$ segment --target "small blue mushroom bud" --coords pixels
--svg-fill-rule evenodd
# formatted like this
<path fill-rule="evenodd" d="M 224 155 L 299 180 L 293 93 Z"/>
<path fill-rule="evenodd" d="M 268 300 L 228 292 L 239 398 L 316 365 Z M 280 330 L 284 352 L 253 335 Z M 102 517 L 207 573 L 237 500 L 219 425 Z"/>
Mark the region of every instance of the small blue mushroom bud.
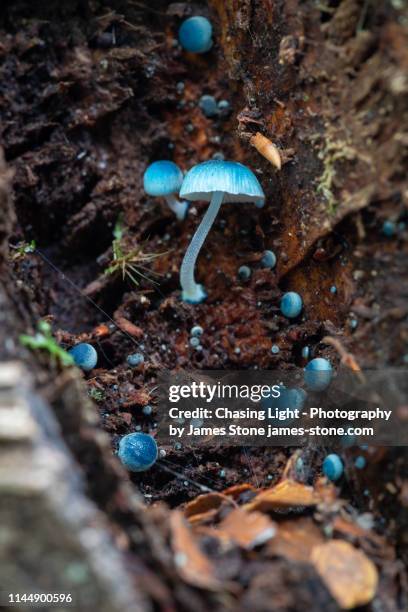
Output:
<path fill-rule="evenodd" d="M 125 435 L 119 442 L 118 456 L 123 465 L 130 471 L 138 472 L 148 470 L 156 462 L 158 454 L 158 449 L 155 439 L 151 436 L 141 432 Z"/>
<path fill-rule="evenodd" d="M 251 275 L 251 270 L 248 266 L 244 265 L 238 269 L 238 275 L 240 279 L 244 281 L 249 279 Z"/>
<path fill-rule="evenodd" d="M 287 292 L 282 297 L 280 305 L 280 309 L 283 315 L 288 318 L 296 318 L 300 313 L 302 309 L 303 305 L 302 299 L 298 293 L 294 292 Z"/>
<path fill-rule="evenodd" d="M 228 113 L 228 112 L 230 109 L 230 105 L 229 101 L 225 100 L 222 100 L 218 102 L 218 108 L 221 113 L 224 114 Z"/>
<path fill-rule="evenodd" d="M 133 367 L 137 367 L 138 366 L 144 362 L 144 358 L 143 354 L 139 353 L 135 353 L 127 356 L 126 360 L 129 366 Z"/>
<path fill-rule="evenodd" d="M 308 346 L 303 346 L 301 354 L 303 359 L 308 359 L 310 356 L 310 347 Z"/>
<path fill-rule="evenodd" d="M 199 106 L 205 116 L 209 118 L 216 116 L 218 113 L 218 107 L 216 101 L 214 97 L 210 95 L 203 95 L 199 101 Z"/>
<path fill-rule="evenodd" d="M 387 237 L 393 237 L 396 231 L 396 226 L 394 222 L 390 220 L 385 220 L 382 227 L 382 233 Z"/>
<path fill-rule="evenodd" d="M 169 207 L 180 221 L 185 218 L 188 208 L 188 203 L 184 201 L 180 202 L 175 195 L 179 191 L 183 181 L 183 174 L 179 167 L 174 162 L 166 160 L 160 160 L 152 163 L 146 170 L 143 177 L 144 191 L 149 195 L 157 197 L 164 197 Z"/>
<path fill-rule="evenodd" d="M 223 202 L 235 202 L 239 203 L 250 202 L 263 206 L 265 197 L 263 190 L 253 172 L 240 163 L 228 161 L 210 160 L 193 167 L 185 176 L 180 192 L 180 196 L 192 201 L 205 200 L 211 202 L 198 228 L 195 233 L 183 259 L 180 271 L 180 281 L 182 289 L 182 299 L 188 303 L 197 304 L 203 301 L 207 295 L 203 287 L 195 282 L 194 271 L 197 258 L 202 246 Z"/>
<path fill-rule="evenodd" d="M 142 411 L 145 416 L 150 416 L 152 413 L 153 409 L 151 405 L 147 405 L 143 407 Z"/>
<path fill-rule="evenodd" d="M 280 351 L 279 346 L 275 345 L 274 344 L 271 348 L 271 352 L 274 354 L 278 354 Z"/>
<path fill-rule="evenodd" d="M 308 388 L 314 391 L 322 391 L 330 384 L 332 377 L 332 367 L 329 361 L 323 358 L 315 358 L 306 365 L 304 372 L 304 381 Z"/>
<path fill-rule="evenodd" d="M 266 250 L 263 255 L 262 259 L 261 260 L 261 266 L 264 268 L 269 268 L 271 269 L 275 267 L 277 259 L 275 254 L 273 251 L 267 250 Z"/>
<path fill-rule="evenodd" d="M 354 318 L 350 320 L 349 324 L 351 329 L 353 330 L 357 328 L 358 326 L 358 320 Z"/>
<path fill-rule="evenodd" d="M 68 350 L 69 354 L 73 357 L 75 364 L 83 370 L 88 371 L 92 370 L 96 366 L 98 358 L 97 353 L 93 346 L 89 344 L 85 343 L 81 343 Z"/>
<path fill-rule="evenodd" d="M 337 290 L 336 285 L 335 287 L 334 285 L 330 287 L 330 293 L 335 294 L 337 293 Z"/>
<path fill-rule="evenodd" d="M 203 329 L 201 326 L 193 326 L 190 331 L 190 335 L 194 337 L 195 336 L 200 336 L 202 335 L 204 330 Z"/>
<path fill-rule="evenodd" d="M 359 456 L 355 459 L 354 464 L 357 469 L 364 469 L 366 465 L 366 460 L 363 456 Z"/>
<path fill-rule="evenodd" d="M 212 37 L 212 26 L 210 22 L 207 18 L 200 16 L 195 16 L 187 19 L 181 24 L 178 35 L 179 41 L 182 47 L 187 51 L 194 53 L 204 53 L 210 50 L 213 44 Z"/>
<path fill-rule="evenodd" d="M 336 481 L 342 476 L 344 469 L 343 464 L 339 456 L 333 453 L 326 456 L 324 460 L 322 470 L 324 475 L 332 481 Z"/>
<path fill-rule="evenodd" d="M 200 339 L 197 337 L 191 337 L 190 340 L 190 345 L 195 348 L 196 347 L 198 347 L 200 343 Z"/>

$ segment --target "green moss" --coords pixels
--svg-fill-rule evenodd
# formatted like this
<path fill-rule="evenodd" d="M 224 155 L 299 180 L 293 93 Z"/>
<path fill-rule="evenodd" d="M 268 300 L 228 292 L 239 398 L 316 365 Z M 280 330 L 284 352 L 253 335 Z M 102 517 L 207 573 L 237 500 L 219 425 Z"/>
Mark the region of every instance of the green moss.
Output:
<path fill-rule="evenodd" d="M 327 203 L 327 209 L 330 214 L 334 214 L 338 205 L 338 202 L 334 193 L 334 183 L 337 172 L 336 164 L 340 161 L 345 160 L 352 160 L 357 158 L 357 152 L 345 141 L 332 139 L 332 136 L 327 136 L 324 146 L 318 155 L 323 163 L 323 172 L 317 180 L 317 192 L 323 195 Z"/>

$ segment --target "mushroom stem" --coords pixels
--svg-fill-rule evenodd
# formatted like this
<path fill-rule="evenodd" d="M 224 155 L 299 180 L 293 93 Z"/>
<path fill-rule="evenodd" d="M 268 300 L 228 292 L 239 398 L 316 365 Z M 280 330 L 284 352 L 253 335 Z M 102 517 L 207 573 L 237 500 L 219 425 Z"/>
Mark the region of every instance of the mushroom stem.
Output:
<path fill-rule="evenodd" d="M 218 191 L 213 193 L 210 204 L 199 226 L 196 231 L 186 252 L 180 270 L 180 281 L 182 289 L 182 299 L 187 302 L 194 303 L 199 303 L 205 299 L 206 294 L 202 286 L 196 283 L 194 276 L 194 271 L 197 258 L 200 251 L 210 229 L 213 224 L 221 206 L 225 192 Z"/>
<path fill-rule="evenodd" d="M 164 197 L 169 207 L 175 214 L 178 220 L 184 220 L 186 216 L 188 208 L 188 202 L 184 201 L 179 201 L 174 194 L 164 195 Z"/>

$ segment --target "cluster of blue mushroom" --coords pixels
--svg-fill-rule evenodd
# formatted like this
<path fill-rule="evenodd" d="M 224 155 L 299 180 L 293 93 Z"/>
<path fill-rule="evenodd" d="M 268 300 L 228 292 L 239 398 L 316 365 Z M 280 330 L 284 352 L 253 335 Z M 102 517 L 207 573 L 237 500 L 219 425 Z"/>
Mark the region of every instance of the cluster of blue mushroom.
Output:
<path fill-rule="evenodd" d="M 197 258 L 209 231 L 213 224 L 223 203 L 240 203 L 249 202 L 260 208 L 264 205 L 265 195 L 259 181 L 251 170 L 242 164 L 233 161 L 211 160 L 198 164 L 188 171 L 184 178 L 180 169 L 172 162 L 164 160 L 151 163 L 144 175 L 144 189 L 148 195 L 165 197 L 168 204 L 179 219 L 184 219 L 188 204 L 184 201 L 209 201 L 209 206 L 186 251 L 180 270 L 180 280 L 183 301 L 196 305 L 206 299 L 207 294 L 203 286 L 196 282 L 194 273 Z M 177 192 L 182 200 L 177 199 Z"/>
<path fill-rule="evenodd" d="M 188 247 L 180 268 L 180 281 L 183 301 L 196 305 L 206 299 L 207 291 L 195 278 L 195 268 L 198 255 L 223 203 L 252 203 L 257 207 L 263 207 L 265 200 L 265 194 L 255 174 L 247 167 L 237 162 L 213 159 L 197 165 L 190 169 L 185 176 L 177 164 L 169 160 L 158 160 L 149 165 L 144 174 L 143 181 L 145 193 L 150 196 L 163 198 L 179 221 L 183 221 L 188 213 L 190 201 L 207 201 L 209 205 Z M 137 472 L 149 469 L 158 459 L 157 444 L 152 436 L 141 432 L 125 435 L 119 442 L 118 457 L 128 470 Z M 178 34 L 179 43 L 187 52 L 200 54 L 208 52 L 213 47 L 213 29 L 209 20 L 201 16 L 194 16 L 183 21 Z M 319 392 L 329 386 L 332 376 L 331 364 L 325 359 L 315 358 L 308 363 L 304 372 L 304 384 L 310 391 Z M 79 367 L 86 371 L 93 369 L 97 362 L 97 353 L 91 345 L 83 343 L 71 348 L 70 353 Z M 286 318 L 295 319 L 301 314 L 303 307 L 302 297 L 291 290 L 283 295 L 280 305 L 281 312 Z M 286 389 L 282 386 L 280 399 L 274 402 L 280 408 L 283 404 L 293 408 L 301 408 L 305 402 L 306 392 L 299 388 Z M 229 103 L 225 99 L 218 103 L 213 96 L 203 95 L 198 105 L 207 117 L 213 117 L 229 111 Z M 341 477 L 343 465 L 337 455 L 330 455 L 324 460 L 323 471 L 332 481 Z M 202 326 L 196 325 L 191 329 L 189 344 L 198 351 L 201 347 Z M 261 267 L 271 269 L 277 264 L 274 251 L 266 250 L 260 262 Z M 140 352 L 128 356 L 126 361 L 130 367 L 139 367 L 145 359 Z M 241 266 L 238 271 L 239 278 L 244 281 L 251 277 L 251 269 L 247 266 Z M 279 347 L 274 344 L 271 350 L 274 355 L 279 354 Z M 305 359 L 309 357 L 308 347 L 304 347 L 302 354 Z M 145 415 L 151 415 L 151 407 L 148 405 Z M 389 235 L 390 230 L 383 232 Z"/>

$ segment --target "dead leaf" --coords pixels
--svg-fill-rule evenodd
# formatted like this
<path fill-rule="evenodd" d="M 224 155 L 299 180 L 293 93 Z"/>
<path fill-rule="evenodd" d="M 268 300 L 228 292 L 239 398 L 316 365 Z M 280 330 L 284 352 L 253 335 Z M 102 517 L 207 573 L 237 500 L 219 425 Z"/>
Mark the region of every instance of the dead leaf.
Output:
<path fill-rule="evenodd" d="M 201 551 L 195 538 L 183 516 L 180 511 L 175 510 L 171 513 L 170 518 L 171 540 L 175 563 L 180 576 L 188 583 L 195 586 L 212 590 L 218 590 L 223 588 L 223 584 L 216 579 L 215 574 L 215 569 L 209 558 Z"/>
<path fill-rule="evenodd" d="M 186 505 L 184 509 L 184 515 L 191 523 L 195 523 L 203 521 L 214 516 L 222 504 L 225 500 L 225 496 L 218 493 L 211 493 L 198 496 Z"/>
<path fill-rule="evenodd" d="M 319 503 L 320 498 L 316 493 L 313 488 L 291 480 L 284 480 L 273 487 L 260 492 L 254 499 L 244 506 L 245 510 L 250 511 L 257 510 L 265 512 L 270 510 L 296 507 L 301 506 L 313 506 Z"/>
<path fill-rule="evenodd" d="M 247 483 L 244 483 L 240 484 L 234 485 L 228 488 L 223 491 L 223 495 L 230 496 L 235 499 L 239 498 L 240 495 L 245 492 L 250 491 L 256 491 L 256 490 L 251 484 Z"/>
<path fill-rule="evenodd" d="M 295 520 L 285 521 L 279 522 L 278 531 L 274 539 L 268 544 L 267 551 L 268 555 L 279 556 L 295 561 L 304 562 L 309 562 L 313 548 L 324 542 L 324 537 L 321 531 L 311 517 L 303 517 Z"/>
<path fill-rule="evenodd" d="M 226 534 L 241 547 L 247 550 L 251 550 L 257 546 L 264 544 L 274 536 L 276 532 L 276 525 L 266 516 L 258 512 L 253 512 L 249 513 L 240 508 L 236 508 L 230 512 L 224 520 L 219 524 L 219 530 L 222 534 Z"/>
<path fill-rule="evenodd" d="M 362 552 L 347 542 L 339 540 L 334 540 L 314 547 L 311 556 L 311 560 L 322 579 L 341 608 L 348 609 L 368 604 L 373 598 L 376 592 L 378 581 L 377 569 L 371 560 Z"/>

